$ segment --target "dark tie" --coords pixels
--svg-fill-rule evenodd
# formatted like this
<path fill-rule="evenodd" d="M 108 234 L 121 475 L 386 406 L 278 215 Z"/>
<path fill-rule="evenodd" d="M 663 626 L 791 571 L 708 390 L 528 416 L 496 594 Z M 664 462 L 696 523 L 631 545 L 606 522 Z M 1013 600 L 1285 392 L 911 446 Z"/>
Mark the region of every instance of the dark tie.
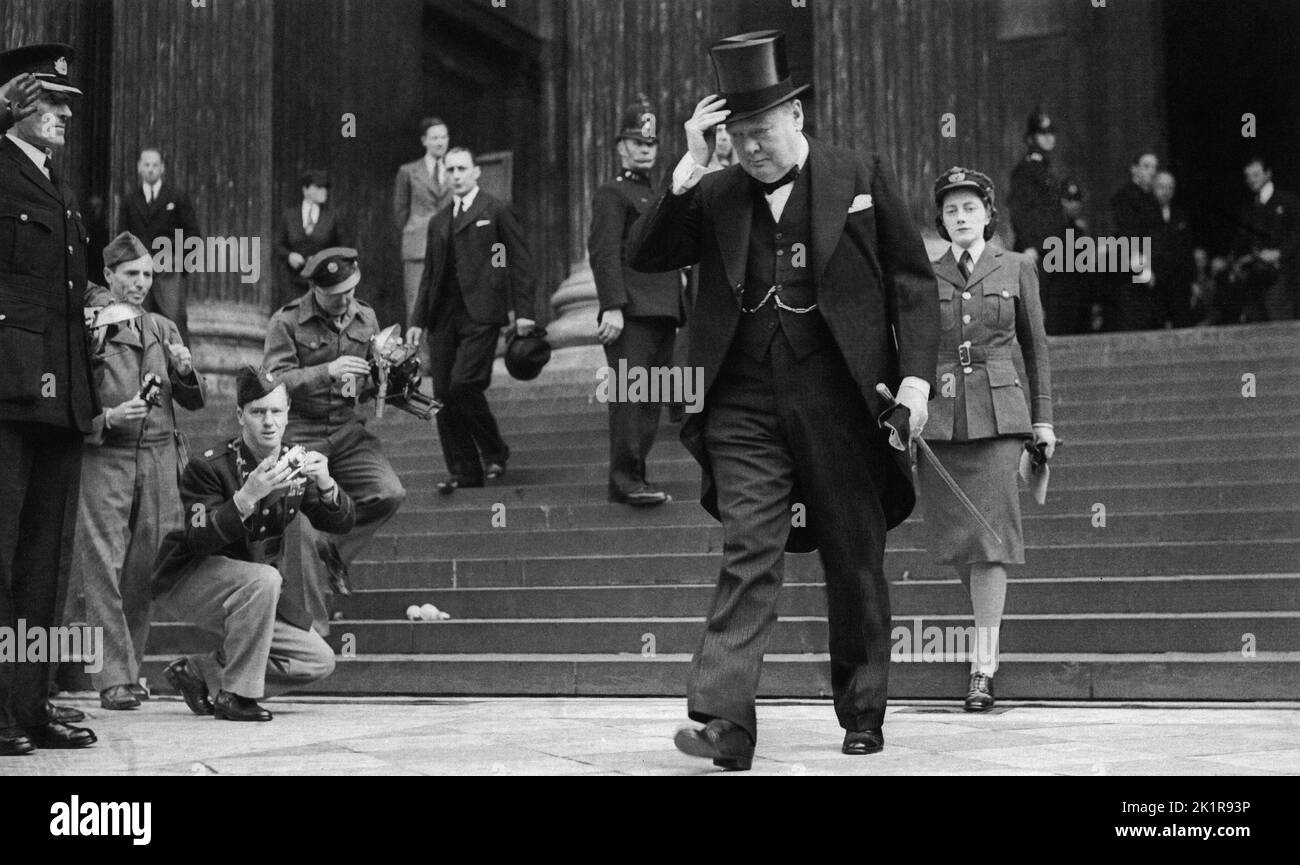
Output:
<path fill-rule="evenodd" d="M 48 174 L 49 179 L 51 183 L 57 186 L 58 184 L 58 177 L 55 172 L 52 157 L 47 156 L 45 162 L 45 168 Z"/>
<path fill-rule="evenodd" d="M 973 259 L 969 250 L 965 250 L 962 255 L 960 260 L 959 265 L 964 281 L 969 282 L 973 267 Z"/>
<path fill-rule="evenodd" d="M 795 164 L 784 176 L 777 180 L 769 183 L 765 183 L 760 181 L 756 181 L 765 195 L 770 195 L 783 186 L 793 183 L 799 174 L 799 166 Z"/>

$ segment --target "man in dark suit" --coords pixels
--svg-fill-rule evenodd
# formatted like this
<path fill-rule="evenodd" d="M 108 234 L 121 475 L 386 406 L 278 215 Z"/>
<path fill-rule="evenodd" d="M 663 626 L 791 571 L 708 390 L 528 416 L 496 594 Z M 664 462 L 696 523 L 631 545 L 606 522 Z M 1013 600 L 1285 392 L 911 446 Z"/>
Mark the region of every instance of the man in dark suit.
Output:
<path fill-rule="evenodd" d="M 1140 238 L 1154 237 L 1162 223 L 1161 210 L 1151 189 L 1159 167 L 1157 154 L 1147 151 L 1135 155 L 1130 166 L 1130 181 L 1111 197 L 1111 205 L 1115 237 Z M 1133 273 L 1111 274 L 1107 283 L 1108 291 L 1104 299 L 1103 317 L 1106 331 L 1146 329 L 1149 325 L 1155 305 L 1154 287 L 1147 282 L 1133 283 Z M 1135 269 L 1150 268 L 1151 262 L 1140 262 Z"/>
<path fill-rule="evenodd" d="M 425 269 L 407 341 L 419 341 L 427 328 L 434 395 L 444 404 L 436 421 L 449 475 L 437 488 L 446 495 L 461 487 L 482 487 L 485 480 L 503 475 L 510 453 L 486 400 L 500 329 L 508 323 L 508 309 L 514 308 L 517 332 L 523 336 L 533 331 L 534 285 L 531 263 L 521 227 L 508 205 L 478 188 L 479 172 L 471 152 L 463 148 L 452 148 L 444 159 L 454 201 L 430 220 Z"/>
<path fill-rule="evenodd" d="M 79 486 L 83 438 L 99 411 L 82 308 L 90 299 L 86 268 L 86 230 L 73 192 L 51 167 L 51 154 L 65 146 L 66 127 L 72 116 L 71 97 L 82 95 L 67 77 L 72 48 L 58 44 L 25 45 L 0 55 L 0 174 L 0 500 L 6 504 L 0 508 L 0 626 L 15 632 L 20 621 L 30 630 L 54 628 L 66 583 L 69 558 L 61 554 L 71 547 Z M 92 731 L 53 721 L 47 699 L 49 663 L 42 661 L 0 663 L 0 756 L 23 755 L 40 748 L 84 748 L 97 741 Z"/>
<path fill-rule="evenodd" d="M 783 35 L 774 31 L 724 40 L 711 49 L 722 97 L 705 97 L 685 126 L 689 149 L 664 193 L 634 228 L 628 261 L 639 271 L 664 271 L 699 264 L 700 286 L 692 317 L 690 365 L 704 368 L 704 408 L 683 424 L 682 441 L 703 467 L 702 505 L 722 521 L 726 541 L 718 586 L 692 669 L 688 702 L 689 716 L 706 727 L 678 731 L 677 748 L 726 768 L 749 769 L 756 739 L 755 697 L 783 576 L 783 551 L 819 549 L 827 586 L 832 688 L 846 755 L 882 750 L 890 649 L 890 610 L 883 558 L 887 530 L 907 517 L 916 501 L 906 454 L 890 448 L 875 419 L 886 407 L 874 387 L 886 382 L 911 413 L 913 435 L 923 428 L 936 365 L 939 313 L 935 279 L 922 241 L 879 160 L 804 137 L 801 92 L 788 78 Z M 740 164 L 709 174 L 708 130 L 725 119 Z"/>
<path fill-rule="evenodd" d="M 1191 308 L 1192 286 L 1196 276 L 1194 245 L 1186 212 L 1174 203 L 1176 184 L 1174 176 L 1169 171 L 1159 171 L 1153 183 L 1153 192 L 1160 210 L 1160 218 L 1152 239 L 1152 268 L 1155 285 L 1155 301 L 1149 326 L 1156 329 L 1163 329 L 1167 323 L 1174 328 L 1189 327 L 1192 322 Z"/>
<path fill-rule="evenodd" d="M 172 271 L 156 273 L 153 288 L 146 301 L 146 310 L 163 316 L 176 323 L 184 342 L 189 343 L 183 265 L 183 238 L 201 236 L 190 197 L 181 189 L 165 179 L 165 167 L 160 151 L 155 148 L 146 148 L 141 151 L 137 169 L 141 183 L 122 199 L 118 221 L 118 232 L 129 232 L 141 240 L 152 255 L 157 252 L 154 241 L 162 236 L 172 245 Z M 182 243 L 177 246 L 178 231 Z"/>
<path fill-rule="evenodd" d="M 286 208 L 282 214 L 276 234 L 275 251 L 288 270 L 288 283 L 279 290 L 272 307 L 277 309 L 304 294 L 309 288 L 308 281 L 300 274 L 307 259 L 328 248 L 353 246 L 351 233 L 344 214 L 329 204 L 330 179 L 327 172 L 322 170 L 308 170 L 300 179 L 302 198 L 300 203 Z"/>
<path fill-rule="evenodd" d="M 1244 295 L 1249 320 L 1285 320 L 1300 316 L 1300 196 L 1275 187 L 1270 166 L 1263 157 L 1254 157 L 1243 167 L 1243 175 L 1252 197 L 1243 207 L 1238 221 L 1239 229 L 1233 241 L 1233 277 L 1239 295 Z"/>
<path fill-rule="evenodd" d="M 657 159 L 656 117 L 645 104 L 629 108 L 622 119 L 617 147 L 622 167 L 618 177 L 598 188 L 593 201 L 588 250 L 600 304 L 597 335 L 604 345 L 609 368 L 618 371 L 622 362 L 628 369 L 663 370 L 672 365 L 675 330 L 684 320 L 682 279 L 678 271 L 645 275 L 632 270 L 625 262 L 626 239 L 639 216 L 647 210 L 653 197 L 649 175 Z M 646 481 L 646 459 L 656 437 L 662 402 L 632 402 L 614 398 L 609 404 L 610 469 L 609 500 L 639 506 L 652 506 L 668 502 L 669 496 Z"/>

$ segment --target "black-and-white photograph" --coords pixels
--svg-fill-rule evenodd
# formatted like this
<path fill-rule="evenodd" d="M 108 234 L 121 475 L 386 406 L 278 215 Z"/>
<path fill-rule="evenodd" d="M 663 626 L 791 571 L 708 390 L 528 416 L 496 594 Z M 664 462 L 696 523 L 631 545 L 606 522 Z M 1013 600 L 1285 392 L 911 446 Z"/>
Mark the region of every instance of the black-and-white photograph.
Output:
<path fill-rule="evenodd" d="M 1300 775 L 1300 2 L 1281 0 L 0 0 L 0 776 L 115 776 L 1259 776 Z M 1248 838 L 1252 798 L 1242 786 L 1211 815 L 1175 799 L 1116 808 L 1105 834 Z M 54 806 L 37 835 L 112 834 L 85 797 Z"/>

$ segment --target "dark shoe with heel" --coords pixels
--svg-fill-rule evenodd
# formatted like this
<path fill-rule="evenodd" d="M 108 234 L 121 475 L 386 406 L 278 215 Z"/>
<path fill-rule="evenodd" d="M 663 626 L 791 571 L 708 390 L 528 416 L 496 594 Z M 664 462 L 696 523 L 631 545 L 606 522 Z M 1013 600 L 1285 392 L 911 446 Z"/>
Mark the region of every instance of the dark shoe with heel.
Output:
<path fill-rule="evenodd" d="M 17 727 L 0 727 L 0 757 L 7 756 L 23 756 L 33 753 L 37 750 L 26 731 Z"/>
<path fill-rule="evenodd" d="M 224 691 L 219 692 L 213 705 L 215 717 L 222 720 L 246 722 L 267 722 L 273 719 L 272 714 L 260 706 L 255 700 Z"/>
<path fill-rule="evenodd" d="M 732 722 L 714 718 L 702 729 L 683 728 L 677 731 L 674 741 L 678 750 L 688 755 L 712 760 L 714 765 L 729 771 L 746 771 L 751 769 L 755 747 L 754 743 L 745 730 Z"/>
<path fill-rule="evenodd" d="M 882 729 L 860 731 L 846 731 L 842 746 L 842 753 L 846 755 L 865 755 L 877 753 L 883 750 L 884 742 Z"/>
<path fill-rule="evenodd" d="M 97 737 L 90 729 L 54 722 L 42 726 L 26 728 L 26 732 L 32 744 L 38 749 L 77 749 L 89 747 L 97 742 Z"/>
<path fill-rule="evenodd" d="M 140 708 L 141 702 L 131 691 L 127 685 L 117 685 L 104 689 L 100 694 L 100 702 L 103 709 L 116 711 Z"/>
<path fill-rule="evenodd" d="M 68 706 L 60 706 L 50 702 L 47 705 L 47 711 L 51 721 L 65 724 L 72 723 L 80 723 L 86 721 L 86 716 L 81 710 Z"/>
<path fill-rule="evenodd" d="M 979 673 L 971 674 L 967 696 L 964 702 L 964 709 L 969 712 L 981 712 L 990 710 L 995 704 L 993 689 L 993 677 Z"/>
<path fill-rule="evenodd" d="M 190 669 L 187 659 L 181 658 L 168 665 L 164 671 L 164 678 L 184 699 L 190 710 L 197 715 L 212 715 L 214 710 L 209 695 L 209 690 L 203 678 Z"/>

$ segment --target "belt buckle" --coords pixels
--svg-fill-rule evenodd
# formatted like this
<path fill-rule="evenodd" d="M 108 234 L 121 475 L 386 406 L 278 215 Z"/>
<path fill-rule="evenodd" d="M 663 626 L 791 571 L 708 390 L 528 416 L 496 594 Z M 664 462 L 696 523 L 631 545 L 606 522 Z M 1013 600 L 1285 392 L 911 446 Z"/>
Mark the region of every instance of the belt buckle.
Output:
<path fill-rule="evenodd" d="M 963 366 L 971 366 L 971 342 L 968 340 L 958 346 L 957 352 L 959 363 Z"/>

